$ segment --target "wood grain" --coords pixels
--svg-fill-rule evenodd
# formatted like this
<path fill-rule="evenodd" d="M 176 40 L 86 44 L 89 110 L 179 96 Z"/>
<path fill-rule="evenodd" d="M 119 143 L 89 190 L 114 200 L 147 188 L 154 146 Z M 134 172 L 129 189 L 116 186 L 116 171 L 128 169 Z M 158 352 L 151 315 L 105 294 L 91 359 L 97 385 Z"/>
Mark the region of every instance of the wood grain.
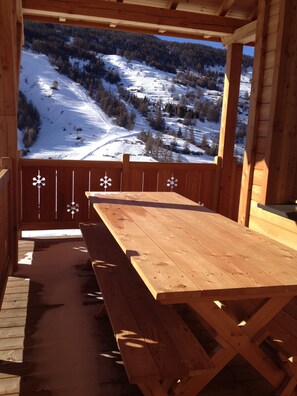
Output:
<path fill-rule="evenodd" d="M 237 299 L 278 295 L 294 295 L 297 290 L 297 271 L 296 266 L 297 252 L 239 225 L 224 217 L 214 213 L 175 193 L 134 193 L 121 193 L 99 194 L 91 199 L 98 214 L 105 223 L 144 281 L 154 297 L 165 303 L 194 301 L 195 298 L 218 299 Z"/>

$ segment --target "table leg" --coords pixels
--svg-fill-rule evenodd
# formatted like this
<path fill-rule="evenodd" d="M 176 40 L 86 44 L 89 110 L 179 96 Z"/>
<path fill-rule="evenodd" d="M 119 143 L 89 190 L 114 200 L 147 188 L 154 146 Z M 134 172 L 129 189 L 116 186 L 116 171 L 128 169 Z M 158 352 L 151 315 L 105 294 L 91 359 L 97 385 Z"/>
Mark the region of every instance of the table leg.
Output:
<path fill-rule="evenodd" d="M 196 393 L 200 390 L 224 367 L 228 364 L 237 353 L 241 354 L 248 362 L 260 372 L 275 389 L 279 389 L 287 378 L 286 372 L 277 366 L 273 360 L 257 345 L 261 343 L 260 333 L 266 334 L 262 330 L 268 322 L 290 301 L 291 297 L 273 297 L 266 301 L 254 314 L 248 321 L 245 326 L 240 326 L 227 314 L 215 304 L 213 302 L 205 303 L 193 303 L 191 306 L 197 314 L 201 316 L 217 333 L 224 340 L 224 345 L 228 344 L 228 347 L 221 348 L 211 357 L 216 368 L 214 372 L 203 376 L 203 379 L 191 378 L 183 386 L 185 390 L 183 394 L 187 394 L 187 389 L 195 389 Z"/>

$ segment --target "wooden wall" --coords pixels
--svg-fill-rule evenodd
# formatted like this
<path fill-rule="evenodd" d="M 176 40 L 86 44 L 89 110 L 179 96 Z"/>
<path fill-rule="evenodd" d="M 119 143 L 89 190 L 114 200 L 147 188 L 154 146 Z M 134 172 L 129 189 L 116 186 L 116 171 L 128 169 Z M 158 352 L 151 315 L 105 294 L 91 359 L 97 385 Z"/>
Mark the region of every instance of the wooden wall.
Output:
<path fill-rule="evenodd" d="M 243 169 L 241 200 L 239 215 L 240 221 L 254 229 L 297 249 L 297 226 L 295 221 L 286 219 L 279 216 L 270 214 L 266 211 L 259 208 L 256 204 L 284 204 L 291 200 L 297 199 L 296 183 L 297 173 L 297 119 L 296 115 L 297 103 L 296 91 L 297 87 L 297 9 L 296 1 L 290 0 L 268 0 L 260 5 L 254 64 L 254 74 L 252 86 L 251 108 L 249 118 L 246 153 Z M 243 212 L 246 206 L 249 211 Z"/>
<path fill-rule="evenodd" d="M 262 209 L 258 207 L 256 202 L 253 200 L 251 207 L 250 228 L 282 243 L 292 248 L 297 250 L 297 226 L 296 221 L 285 218 L 281 216 Z"/>

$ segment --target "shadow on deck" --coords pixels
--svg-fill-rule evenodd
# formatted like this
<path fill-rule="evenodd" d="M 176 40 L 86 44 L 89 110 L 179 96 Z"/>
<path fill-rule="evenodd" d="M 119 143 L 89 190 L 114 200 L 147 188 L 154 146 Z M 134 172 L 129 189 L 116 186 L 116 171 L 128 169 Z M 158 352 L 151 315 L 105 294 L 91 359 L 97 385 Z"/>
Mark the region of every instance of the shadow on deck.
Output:
<path fill-rule="evenodd" d="M 101 300 L 96 281 L 92 271 L 85 268 L 85 264 L 88 258 L 84 243 L 80 238 L 38 239 L 20 241 L 20 263 L 18 272 L 9 279 L 2 310 L 0 314 L 0 395 L 21 396 L 136 396 L 140 395 L 139 389 L 128 382 L 108 319 L 102 318 L 98 320 L 94 318 Z M 209 385 L 199 394 L 207 396 L 218 395 L 272 395 L 271 387 L 252 370 L 237 358 Z"/>
<path fill-rule="evenodd" d="M 99 320 L 93 319 L 101 297 L 92 271 L 85 271 L 84 265 L 88 257 L 82 239 L 66 239 L 21 241 L 22 250 L 27 257 L 19 262 L 30 262 L 30 254 L 26 253 L 34 243 L 34 251 L 31 265 L 20 264 L 18 272 L 9 281 L 0 321 L 0 394 L 10 394 L 32 396 L 36 394 L 43 396 L 61 395 L 82 396 L 113 395 L 139 395 L 138 389 L 128 383 L 118 350 L 107 317 Z"/>

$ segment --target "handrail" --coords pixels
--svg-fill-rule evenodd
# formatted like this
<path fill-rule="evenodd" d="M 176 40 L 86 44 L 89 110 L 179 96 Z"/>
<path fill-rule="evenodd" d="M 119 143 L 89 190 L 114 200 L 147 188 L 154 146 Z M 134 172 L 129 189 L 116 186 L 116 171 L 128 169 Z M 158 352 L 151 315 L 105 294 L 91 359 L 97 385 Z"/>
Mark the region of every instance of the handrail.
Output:
<path fill-rule="evenodd" d="M 137 162 L 130 161 L 130 156 L 125 154 L 121 161 L 96 161 L 20 159 L 20 175 L 21 229 L 77 228 L 79 222 L 88 221 L 96 221 L 97 217 L 85 196 L 85 191 L 174 191 L 194 201 L 199 202 L 216 211 L 218 188 L 218 182 L 220 166 L 216 163 L 193 163 L 189 164 L 181 163 Z"/>

